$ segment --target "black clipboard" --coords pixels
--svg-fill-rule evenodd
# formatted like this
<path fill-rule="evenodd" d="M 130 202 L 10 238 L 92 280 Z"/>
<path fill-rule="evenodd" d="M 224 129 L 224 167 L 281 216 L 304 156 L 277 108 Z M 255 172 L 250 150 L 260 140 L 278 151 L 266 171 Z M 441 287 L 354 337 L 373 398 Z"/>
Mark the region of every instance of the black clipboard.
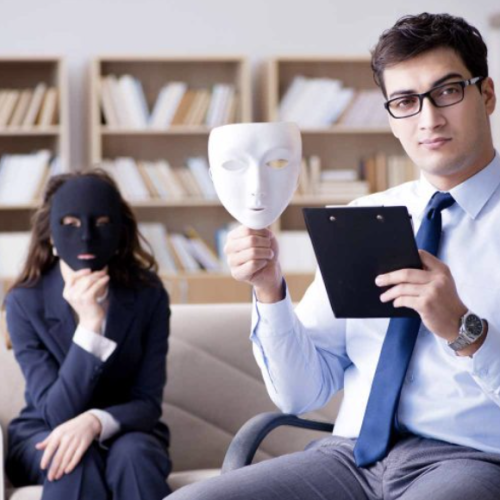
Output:
<path fill-rule="evenodd" d="M 303 214 L 333 311 L 337 318 L 419 317 L 414 310 L 407 308 L 395 308 L 391 302 L 386 303 L 380 302 L 380 296 L 388 287 L 378 287 L 375 283 L 376 276 L 399 269 L 408 268 L 421 269 L 422 266 L 413 232 L 410 214 L 405 206 L 389 207 L 345 207 L 303 208 Z"/>

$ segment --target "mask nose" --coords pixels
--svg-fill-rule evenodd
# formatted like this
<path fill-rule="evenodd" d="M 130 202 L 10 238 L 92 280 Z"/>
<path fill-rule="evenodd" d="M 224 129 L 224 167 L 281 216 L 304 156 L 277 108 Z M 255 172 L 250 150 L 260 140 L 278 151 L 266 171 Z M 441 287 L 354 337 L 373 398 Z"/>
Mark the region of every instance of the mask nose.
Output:
<path fill-rule="evenodd" d="M 253 164 L 249 170 L 249 174 L 248 185 L 251 204 L 257 207 L 263 206 L 263 201 L 266 194 L 265 191 L 266 186 L 265 185 L 263 167 L 257 164 Z"/>
<path fill-rule="evenodd" d="M 81 222 L 81 240 L 84 242 L 88 242 L 92 239 L 93 235 L 92 225 L 88 219 L 83 219 Z"/>

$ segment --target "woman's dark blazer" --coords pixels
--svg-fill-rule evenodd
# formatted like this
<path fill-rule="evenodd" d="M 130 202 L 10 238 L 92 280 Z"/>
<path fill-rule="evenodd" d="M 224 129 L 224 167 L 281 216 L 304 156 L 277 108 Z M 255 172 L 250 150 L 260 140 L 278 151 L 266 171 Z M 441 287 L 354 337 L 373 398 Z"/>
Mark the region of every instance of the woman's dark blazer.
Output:
<path fill-rule="evenodd" d="M 25 399 L 27 405 L 9 427 L 9 448 L 14 447 L 35 434 L 52 429 L 87 410 L 94 408 L 106 410 L 121 424 L 120 433 L 139 431 L 156 434 L 168 447 L 169 429 L 161 422 L 163 389 L 166 382 L 166 357 L 168 346 L 169 322 L 170 313 L 168 295 L 156 276 L 153 286 L 138 285 L 134 288 L 126 288 L 110 285 L 108 310 L 105 336 L 118 344 L 105 363 L 73 342 L 72 338 L 77 326 L 70 306 L 63 298 L 63 281 L 59 265 L 55 264 L 33 288 L 14 288 L 6 298 L 7 323 L 15 355 L 24 375 L 26 383 Z"/>

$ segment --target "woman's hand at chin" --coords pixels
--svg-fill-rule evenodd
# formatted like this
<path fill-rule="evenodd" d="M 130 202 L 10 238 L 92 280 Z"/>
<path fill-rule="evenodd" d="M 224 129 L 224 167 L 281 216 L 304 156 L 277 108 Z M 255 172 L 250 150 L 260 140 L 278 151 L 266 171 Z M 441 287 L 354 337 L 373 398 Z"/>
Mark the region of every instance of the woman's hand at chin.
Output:
<path fill-rule="evenodd" d="M 106 267 L 102 270 L 93 272 L 89 269 L 84 269 L 77 271 L 73 271 L 65 262 L 61 260 L 61 269 L 65 284 L 63 292 L 63 297 L 70 305 L 76 313 L 78 317 L 80 325 L 89 330 L 96 333 L 100 333 L 105 316 L 105 312 L 102 306 L 97 300 L 104 295 L 109 282 L 109 276 Z"/>

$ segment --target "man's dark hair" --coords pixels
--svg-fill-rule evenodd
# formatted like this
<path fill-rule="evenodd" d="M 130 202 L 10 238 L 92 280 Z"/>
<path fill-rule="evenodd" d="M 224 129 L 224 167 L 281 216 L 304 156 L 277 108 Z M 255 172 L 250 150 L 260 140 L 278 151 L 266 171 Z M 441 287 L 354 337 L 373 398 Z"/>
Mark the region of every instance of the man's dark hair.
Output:
<path fill-rule="evenodd" d="M 411 59 L 427 51 L 443 47 L 448 47 L 452 49 L 458 54 L 473 77 L 481 76 L 488 77 L 487 48 L 479 31 L 460 17 L 456 17 L 446 14 L 435 14 L 424 13 L 414 16 L 406 16 L 399 19 L 393 27 L 385 31 L 380 37 L 377 44 L 373 50 L 371 64 L 375 81 L 387 98 L 383 77 L 383 73 L 386 68 Z"/>

